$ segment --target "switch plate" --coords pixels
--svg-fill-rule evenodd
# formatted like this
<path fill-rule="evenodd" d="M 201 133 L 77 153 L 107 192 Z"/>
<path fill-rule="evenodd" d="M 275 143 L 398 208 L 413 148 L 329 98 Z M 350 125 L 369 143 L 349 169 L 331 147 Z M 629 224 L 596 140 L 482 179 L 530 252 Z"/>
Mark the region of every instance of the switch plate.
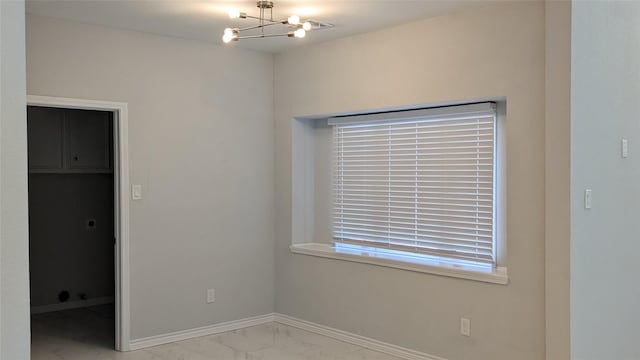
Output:
<path fill-rule="evenodd" d="M 586 189 L 584 195 L 584 205 L 585 209 L 591 209 L 592 207 L 592 190 L 590 189 Z"/>
<path fill-rule="evenodd" d="M 461 335 L 469 337 L 470 335 L 470 319 L 465 318 L 461 318 L 460 321 L 460 333 Z"/>
<path fill-rule="evenodd" d="M 624 159 L 628 158 L 628 140 L 626 139 L 622 139 L 621 144 L 621 157 Z"/>
<path fill-rule="evenodd" d="M 207 303 L 211 303 L 215 302 L 215 289 L 208 289 L 207 292 Z"/>
<path fill-rule="evenodd" d="M 141 200 L 142 198 L 142 185 L 136 184 L 137 185 L 132 185 L 132 200 Z"/>

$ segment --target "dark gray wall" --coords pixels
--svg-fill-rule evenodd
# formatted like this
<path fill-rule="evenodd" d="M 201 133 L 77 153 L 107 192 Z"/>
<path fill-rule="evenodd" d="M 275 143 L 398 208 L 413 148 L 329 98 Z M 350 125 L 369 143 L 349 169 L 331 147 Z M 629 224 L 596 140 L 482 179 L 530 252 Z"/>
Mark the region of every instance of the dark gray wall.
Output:
<path fill-rule="evenodd" d="M 70 301 L 79 300 L 78 293 L 85 293 L 90 298 L 114 296 L 113 215 L 113 183 L 112 174 L 31 174 L 29 178 L 31 305 L 35 306 L 58 303 L 58 292 L 68 290 L 71 295 Z M 96 228 L 86 229 L 86 222 L 91 219 L 96 220 Z"/>

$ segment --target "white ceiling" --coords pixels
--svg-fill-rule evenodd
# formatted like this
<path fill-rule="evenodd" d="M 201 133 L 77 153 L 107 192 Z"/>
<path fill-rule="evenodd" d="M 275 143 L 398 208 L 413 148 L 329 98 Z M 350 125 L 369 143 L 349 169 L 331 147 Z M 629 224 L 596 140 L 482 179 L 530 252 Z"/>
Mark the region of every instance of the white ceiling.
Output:
<path fill-rule="evenodd" d="M 187 0 L 27 0 L 27 13 L 144 32 L 222 44 L 221 36 L 225 27 L 239 27 L 255 25 L 255 20 L 232 20 L 228 18 L 228 9 L 236 8 L 251 15 L 257 16 L 259 11 L 254 0 L 217 1 Z M 294 13 L 304 18 L 309 18 L 334 24 L 334 28 L 309 33 L 304 39 L 284 38 L 254 39 L 242 40 L 226 46 L 234 46 L 268 52 L 278 52 L 302 44 L 316 43 L 374 30 L 458 10 L 482 2 L 482 0 L 411 0 L 274 0 L 273 19 L 285 18 Z"/>

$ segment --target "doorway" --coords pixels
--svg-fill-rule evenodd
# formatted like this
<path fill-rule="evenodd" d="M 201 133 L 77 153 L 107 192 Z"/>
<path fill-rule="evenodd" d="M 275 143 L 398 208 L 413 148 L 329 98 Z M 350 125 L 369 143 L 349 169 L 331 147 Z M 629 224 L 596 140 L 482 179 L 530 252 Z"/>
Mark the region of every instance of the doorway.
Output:
<path fill-rule="evenodd" d="M 122 351 L 129 351 L 128 196 L 127 104 L 74 99 L 28 96 L 27 114 L 29 169 L 29 208 L 32 329 L 34 341 L 49 341 L 49 335 L 70 337 L 62 340 L 75 341 Z"/>

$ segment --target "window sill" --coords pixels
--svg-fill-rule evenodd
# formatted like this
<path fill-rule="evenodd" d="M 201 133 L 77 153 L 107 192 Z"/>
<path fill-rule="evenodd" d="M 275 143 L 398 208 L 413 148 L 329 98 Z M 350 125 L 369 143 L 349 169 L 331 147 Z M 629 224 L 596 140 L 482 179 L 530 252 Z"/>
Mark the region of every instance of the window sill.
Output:
<path fill-rule="evenodd" d="M 290 249 L 292 253 L 356 262 L 388 267 L 411 271 L 465 279 L 483 282 L 506 285 L 508 282 L 507 270 L 504 266 L 496 268 L 479 266 L 453 264 L 434 260 L 426 260 L 421 258 L 393 256 L 377 253 L 372 253 L 365 250 L 359 250 L 351 248 L 345 249 L 339 248 L 333 245 L 318 243 L 291 244 Z"/>

